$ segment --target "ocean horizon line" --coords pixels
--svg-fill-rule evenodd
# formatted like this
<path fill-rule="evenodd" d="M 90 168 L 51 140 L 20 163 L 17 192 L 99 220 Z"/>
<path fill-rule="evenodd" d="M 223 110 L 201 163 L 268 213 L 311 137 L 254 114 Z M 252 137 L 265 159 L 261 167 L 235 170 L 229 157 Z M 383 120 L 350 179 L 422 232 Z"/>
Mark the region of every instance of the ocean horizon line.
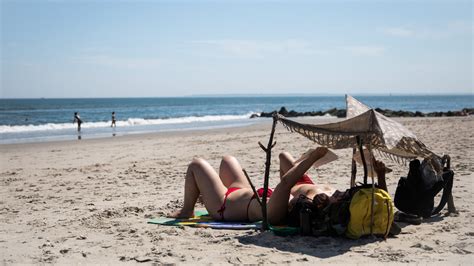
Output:
<path fill-rule="evenodd" d="M 266 94 L 267 93 L 259 94 L 197 94 L 174 96 L 124 96 L 110 97 L 106 96 L 96 97 L 10 97 L 8 98 L 0 97 L 0 100 L 30 100 L 53 99 L 127 99 L 161 99 L 184 98 L 228 98 L 237 97 L 248 98 L 253 97 L 257 98 L 262 97 L 306 97 L 304 96 L 313 97 L 344 97 L 345 95 L 358 96 L 381 96 L 385 97 L 396 96 L 474 96 L 474 92 L 469 93 L 464 93 L 340 93 L 292 93 L 284 94 L 286 93 Z"/>

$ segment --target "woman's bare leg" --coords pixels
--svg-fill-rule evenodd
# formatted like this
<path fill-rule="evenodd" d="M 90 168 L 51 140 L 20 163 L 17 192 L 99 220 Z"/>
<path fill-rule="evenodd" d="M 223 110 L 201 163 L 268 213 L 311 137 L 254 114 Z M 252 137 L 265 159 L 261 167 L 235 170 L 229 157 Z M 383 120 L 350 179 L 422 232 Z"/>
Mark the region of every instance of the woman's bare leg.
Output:
<path fill-rule="evenodd" d="M 268 211 L 267 215 L 268 219 L 271 224 L 279 224 L 285 221 L 288 207 L 288 202 L 290 195 L 292 187 L 296 184 L 303 174 L 310 168 L 313 163 L 324 156 L 327 152 L 327 148 L 319 147 L 311 153 L 308 157 L 299 163 L 295 165 L 284 174 L 281 178 L 280 183 L 276 186 L 270 199 L 268 203 Z"/>
<path fill-rule="evenodd" d="M 250 188 L 250 185 L 247 180 L 245 175 L 242 170 L 241 166 L 236 158 L 232 156 L 227 155 L 222 158 L 219 170 L 219 175 L 223 183 L 227 188 L 231 187 L 246 188 L 246 187 Z"/>
<path fill-rule="evenodd" d="M 209 165 L 209 163 L 202 159 L 195 159 L 189 164 L 185 178 L 184 197 L 184 203 L 182 209 L 169 215 L 170 217 L 183 218 L 188 218 L 194 216 L 194 208 L 197 200 L 200 194 L 202 195 L 203 203 L 210 214 L 214 216 L 222 205 L 224 196 L 227 190 L 216 171 Z"/>
<path fill-rule="evenodd" d="M 294 165 L 295 160 L 290 153 L 286 152 L 282 152 L 279 156 L 280 166 L 280 180 Z M 297 187 L 293 186 L 291 190 L 291 195 L 294 196 L 297 192 Z"/>
<path fill-rule="evenodd" d="M 279 154 L 280 170 L 280 180 L 284 175 L 285 173 L 293 167 L 295 160 L 290 153 L 286 152 L 283 152 Z"/>

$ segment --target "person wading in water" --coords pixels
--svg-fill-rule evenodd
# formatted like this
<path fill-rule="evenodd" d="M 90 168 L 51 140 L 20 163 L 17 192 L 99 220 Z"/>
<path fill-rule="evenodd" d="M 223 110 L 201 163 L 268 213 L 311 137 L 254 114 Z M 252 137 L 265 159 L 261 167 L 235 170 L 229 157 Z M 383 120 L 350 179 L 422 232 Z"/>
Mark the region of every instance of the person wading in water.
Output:
<path fill-rule="evenodd" d="M 82 121 L 78 112 L 76 112 L 75 111 L 74 116 L 73 124 L 77 122 L 78 126 L 78 131 L 79 133 L 81 131 L 81 127 Z"/>

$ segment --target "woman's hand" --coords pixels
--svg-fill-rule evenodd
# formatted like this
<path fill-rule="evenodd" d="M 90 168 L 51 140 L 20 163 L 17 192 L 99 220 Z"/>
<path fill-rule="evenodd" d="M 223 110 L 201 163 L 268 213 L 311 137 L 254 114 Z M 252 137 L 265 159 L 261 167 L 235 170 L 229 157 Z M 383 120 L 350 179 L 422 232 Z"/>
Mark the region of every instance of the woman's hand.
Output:
<path fill-rule="evenodd" d="M 372 166 L 375 171 L 377 175 L 377 181 L 380 188 L 388 192 L 385 178 L 385 174 L 390 172 L 393 171 L 389 168 L 387 168 L 383 162 L 375 160 L 375 158 L 372 158 Z"/>
<path fill-rule="evenodd" d="M 388 168 L 387 168 L 383 162 L 375 160 L 375 158 L 373 158 L 372 161 L 372 165 L 375 171 L 379 176 L 381 175 L 385 175 L 385 172 L 386 174 Z"/>

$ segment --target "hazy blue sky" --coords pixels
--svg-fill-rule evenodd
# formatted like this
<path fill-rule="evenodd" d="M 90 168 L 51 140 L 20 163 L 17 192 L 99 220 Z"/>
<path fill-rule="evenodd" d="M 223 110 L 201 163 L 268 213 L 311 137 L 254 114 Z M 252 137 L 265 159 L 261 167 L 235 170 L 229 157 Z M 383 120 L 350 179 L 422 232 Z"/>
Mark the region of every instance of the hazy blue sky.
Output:
<path fill-rule="evenodd" d="M 80 97 L 177 96 L 200 94 L 347 93 L 473 93 L 473 46 L 472 2 L 455 0 L 437 1 L 180 1 L 1 1 L 1 97 Z"/>

